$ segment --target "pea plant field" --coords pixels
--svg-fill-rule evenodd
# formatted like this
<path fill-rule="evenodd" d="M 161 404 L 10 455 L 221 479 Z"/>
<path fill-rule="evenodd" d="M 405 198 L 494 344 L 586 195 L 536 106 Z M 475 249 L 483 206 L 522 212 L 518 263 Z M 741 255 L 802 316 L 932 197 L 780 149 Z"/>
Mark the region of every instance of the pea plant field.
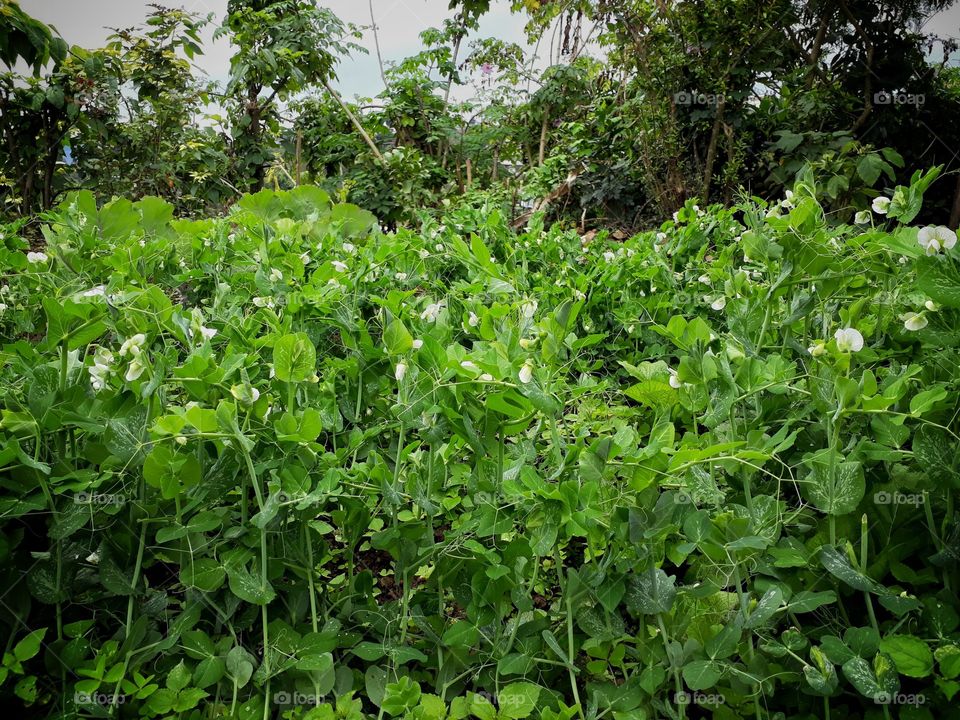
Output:
<path fill-rule="evenodd" d="M 90 192 L 75 193 L 42 217 L 45 244 L 31 246 L 8 224 L 0 248 L 0 559 L 0 608 L 7 633 L 0 676 L 3 704 L 19 717 L 108 718 L 643 720 L 657 718 L 952 718 L 960 689 L 960 529 L 955 503 L 960 484 L 960 249 L 948 228 L 913 224 L 936 168 L 878 199 L 851 224 L 828 223 L 813 179 L 802 180 L 778 203 L 747 199 L 728 207 L 687 204 L 659 228 L 618 241 L 602 231 L 590 239 L 536 216 L 517 232 L 495 208 L 463 206 L 413 229 L 384 232 L 371 214 L 312 187 L 247 194 L 221 218 L 184 220 L 159 198 L 97 204 Z"/>

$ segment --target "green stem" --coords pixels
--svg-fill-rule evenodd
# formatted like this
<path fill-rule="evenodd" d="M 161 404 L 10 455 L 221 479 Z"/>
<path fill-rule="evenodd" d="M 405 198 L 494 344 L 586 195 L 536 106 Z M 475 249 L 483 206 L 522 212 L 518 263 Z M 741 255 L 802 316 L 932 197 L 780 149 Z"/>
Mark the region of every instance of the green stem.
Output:
<path fill-rule="evenodd" d="M 657 624 L 663 641 L 666 658 L 666 662 L 669 664 L 674 678 L 675 694 L 675 703 L 679 716 L 683 720 L 686 716 L 686 703 L 678 702 L 684 692 L 679 668 L 675 667 L 670 656 L 669 635 L 661 613 L 656 613 Z"/>

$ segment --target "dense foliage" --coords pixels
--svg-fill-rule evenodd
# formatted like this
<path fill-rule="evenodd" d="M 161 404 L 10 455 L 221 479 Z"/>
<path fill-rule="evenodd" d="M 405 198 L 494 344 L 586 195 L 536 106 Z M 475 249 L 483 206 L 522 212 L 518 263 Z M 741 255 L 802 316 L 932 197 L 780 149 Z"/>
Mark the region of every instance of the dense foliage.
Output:
<path fill-rule="evenodd" d="M 114 29 L 104 48 L 74 48 L 11 0 L 0 6 L 0 262 L 0 627 L 7 637 L 0 665 L 0 702 L 19 717 L 208 720 L 441 720 L 934 719 L 955 717 L 960 690 L 960 264 L 956 42 L 921 30 L 951 0 L 514 0 L 535 51 L 477 33 L 490 0 L 452 0 L 449 18 L 421 33 L 421 51 L 392 64 L 380 58 L 378 5 L 368 3 L 383 89 L 374 99 L 341 96 L 336 74 L 362 33 L 311 0 L 229 0 L 224 19 L 153 5 L 142 27 Z M 209 30 L 234 48 L 226 84 L 209 83 L 194 65 Z"/>
<path fill-rule="evenodd" d="M 156 6 L 142 27 L 118 30 L 104 49 L 70 48 L 48 28 L 28 17 L 12 0 L 1 0 L 0 63 L 33 70 L 26 78 L 14 69 L 0 75 L 0 213 L 20 217 L 53 207 L 70 189 L 89 188 L 100 200 L 158 194 L 187 216 L 222 212 L 244 192 L 314 183 L 375 213 L 387 225 L 413 224 L 424 207 L 442 215 L 445 201 L 493 195 L 513 220 L 534 206 L 585 228 L 622 227 L 629 231 L 655 224 L 692 199 L 730 204 L 744 186 L 759 197 L 779 198 L 805 163 L 821 163 L 841 178 L 830 189 L 832 199 L 849 207 L 862 177 L 848 172 L 851 154 L 893 147 L 911 168 L 942 165 L 953 174 L 960 140 L 960 75 L 955 65 L 957 43 L 923 29 L 931 16 L 951 5 L 953 0 L 718 0 L 666 3 L 655 0 L 516 0 L 511 4 L 528 30 L 529 48 L 477 34 L 489 0 L 452 0 L 450 18 L 421 32 L 422 50 L 393 64 L 379 57 L 383 89 L 375 98 L 344 98 L 335 90 L 337 69 L 345 58 L 359 51 L 357 30 L 311 0 L 232 0 L 215 33 L 230 42 L 234 52 L 225 86 L 215 87 L 192 64 L 203 51 L 200 31 L 216 19 Z M 927 198 L 925 221 L 960 224 L 960 182 L 941 182 Z M 374 38 L 384 32 L 370 3 Z"/>
<path fill-rule="evenodd" d="M 9 225 L 0 248 L 0 485 L 4 702 L 41 717 L 242 718 L 661 718 L 936 717 L 954 706 L 960 685 L 959 533 L 955 502 L 960 483 L 960 258 L 955 233 L 914 223 L 935 169 L 875 200 L 854 225 L 836 221 L 811 170 L 782 201 L 743 200 L 731 207 L 686 205 L 660 228 L 617 242 L 604 231 L 590 238 L 535 218 L 518 234 L 496 208 L 463 206 L 416 229 L 382 233 L 372 215 L 309 187 L 246 196 L 221 219 L 179 220 L 162 199 L 115 200 L 98 208 L 91 192 L 76 193 L 43 218 L 46 247 L 33 252 Z"/>

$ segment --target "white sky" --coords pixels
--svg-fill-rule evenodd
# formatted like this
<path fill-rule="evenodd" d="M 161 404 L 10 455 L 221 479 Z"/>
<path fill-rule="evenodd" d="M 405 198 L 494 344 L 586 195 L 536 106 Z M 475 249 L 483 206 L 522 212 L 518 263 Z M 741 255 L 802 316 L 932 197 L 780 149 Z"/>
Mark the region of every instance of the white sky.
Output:
<path fill-rule="evenodd" d="M 107 27 L 126 28 L 141 24 L 149 11 L 148 0 L 19 0 L 21 7 L 31 15 L 56 27 L 68 43 L 90 48 L 102 46 L 110 32 Z M 452 16 L 448 0 L 372 0 L 380 37 L 381 48 L 385 61 L 397 61 L 420 50 L 419 32 L 429 27 L 439 27 L 445 19 Z M 319 0 L 319 4 L 331 8 L 342 20 L 366 27 L 362 44 L 369 49 L 368 55 L 354 54 L 338 67 L 339 89 L 347 96 L 373 97 L 382 90 L 370 24 L 369 0 Z M 213 30 L 225 16 L 227 0 L 154 0 L 160 4 L 185 8 L 200 14 L 214 13 L 214 22 L 206 29 L 205 55 L 196 62 L 213 80 L 224 81 L 228 74 L 230 47 L 226 38 L 212 42 Z M 495 37 L 525 45 L 524 16 L 511 14 L 509 0 L 493 0 L 490 12 L 482 16 L 480 30 L 470 37 Z M 930 19 L 924 26 L 924 31 L 943 37 L 960 38 L 960 1 L 949 9 Z M 473 94 L 468 87 L 458 93 L 463 100 Z M 542 58 L 537 64 L 542 68 L 548 62 Z"/>
<path fill-rule="evenodd" d="M 92 48 L 102 46 L 110 32 L 106 27 L 126 28 L 141 24 L 149 11 L 148 0 L 19 0 L 22 9 L 38 19 L 55 26 L 69 44 Z M 440 27 L 444 19 L 452 17 L 448 0 L 373 0 L 373 8 L 379 30 L 381 50 L 385 61 L 398 61 L 421 50 L 419 33 L 429 27 Z M 368 0 L 319 0 L 319 4 L 333 10 L 343 21 L 366 27 L 362 44 L 369 49 L 368 55 L 354 54 L 338 67 L 339 89 L 348 96 L 372 97 L 382 90 L 372 35 Z M 158 4 L 184 8 L 203 15 L 213 12 L 215 21 L 205 32 L 204 55 L 196 63 L 214 80 L 224 81 L 228 74 L 230 47 L 226 38 L 212 42 L 213 29 L 226 14 L 227 0 L 155 0 Z M 496 37 L 525 45 L 524 16 L 511 14 L 509 0 L 493 0 L 490 11 L 481 20 L 480 31 L 470 37 Z"/>

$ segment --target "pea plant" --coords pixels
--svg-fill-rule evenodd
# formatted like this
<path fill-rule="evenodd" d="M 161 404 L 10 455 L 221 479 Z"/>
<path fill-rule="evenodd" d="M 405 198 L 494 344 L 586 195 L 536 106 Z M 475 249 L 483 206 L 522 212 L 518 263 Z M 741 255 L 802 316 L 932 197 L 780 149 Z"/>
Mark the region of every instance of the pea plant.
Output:
<path fill-rule="evenodd" d="M 804 174 L 781 202 L 744 198 L 733 207 L 686 205 L 660 227 L 621 241 L 603 232 L 587 237 L 535 215 L 521 232 L 493 207 L 460 207 L 411 229 L 383 233 L 373 215 L 310 187 L 245 195 L 224 217 L 182 221 L 162 199 L 96 201 L 82 191 L 42 217 L 45 245 L 28 247 L 19 227 L 6 227 L 0 246 L 0 621 L 7 632 L 0 677 L 4 704 L 29 717 L 491 720 L 935 717 L 955 706 L 960 685 L 960 530 L 955 502 L 960 485 L 960 253 L 952 230 L 913 223 L 936 168 L 876 197 L 846 225 L 828 210 L 818 179 Z"/>

